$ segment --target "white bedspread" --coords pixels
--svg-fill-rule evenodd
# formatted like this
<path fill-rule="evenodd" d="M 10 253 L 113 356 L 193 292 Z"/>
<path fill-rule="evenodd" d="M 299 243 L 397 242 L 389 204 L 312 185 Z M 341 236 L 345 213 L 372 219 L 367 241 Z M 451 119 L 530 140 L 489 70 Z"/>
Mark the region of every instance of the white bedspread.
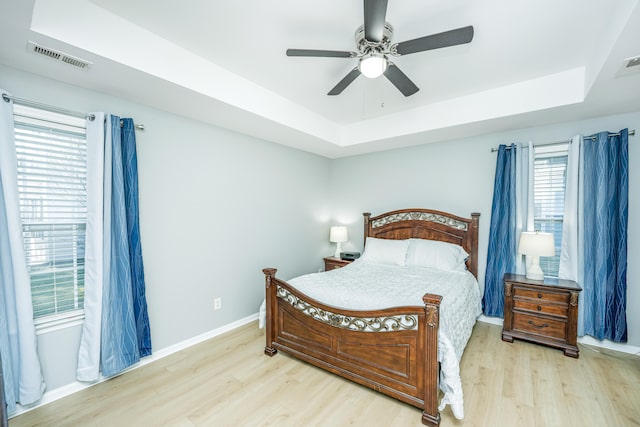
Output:
<path fill-rule="evenodd" d="M 422 298 L 426 292 L 443 296 L 440 308 L 440 324 L 438 334 L 438 359 L 441 364 L 440 388 L 444 391 L 444 396 L 440 403 L 439 410 L 443 410 L 447 403 L 451 405 L 454 416 L 459 419 L 464 418 L 463 395 L 459 370 L 459 361 L 470 336 L 477 317 L 481 314 L 481 298 L 478 284 L 474 276 L 466 271 L 445 271 L 415 267 L 404 267 L 369 263 L 359 260 L 345 267 L 321 273 L 307 274 L 287 282 L 308 296 L 338 308 L 357 310 L 370 310 L 401 306 L 424 306 Z"/>

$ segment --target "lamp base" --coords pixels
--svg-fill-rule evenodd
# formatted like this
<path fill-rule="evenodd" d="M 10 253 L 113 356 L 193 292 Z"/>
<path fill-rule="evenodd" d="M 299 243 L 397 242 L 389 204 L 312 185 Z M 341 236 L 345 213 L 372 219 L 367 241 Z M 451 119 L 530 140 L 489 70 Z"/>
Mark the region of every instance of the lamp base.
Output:
<path fill-rule="evenodd" d="M 535 274 L 528 272 L 527 271 L 526 278 L 532 280 L 536 280 L 543 281 L 544 279 L 544 274 Z"/>
<path fill-rule="evenodd" d="M 337 243 L 336 244 L 336 250 L 334 256 L 336 258 L 340 258 L 340 255 L 342 251 L 341 248 L 341 243 L 339 242 Z"/>
<path fill-rule="evenodd" d="M 526 278 L 531 280 L 535 280 L 544 281 L 544 273 L 540 266 L 539 261 L 539 256 L 532 256 L 531 265 L 527 269 L 526 274 Z"/>

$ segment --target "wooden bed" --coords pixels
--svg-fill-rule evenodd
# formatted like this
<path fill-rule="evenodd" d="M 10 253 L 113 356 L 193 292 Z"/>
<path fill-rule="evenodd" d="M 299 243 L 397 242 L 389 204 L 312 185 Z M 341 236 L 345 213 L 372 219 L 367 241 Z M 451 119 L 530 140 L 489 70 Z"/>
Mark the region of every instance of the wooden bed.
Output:
<path fill-rule="evenodd" d="M 276 268 L 263 269 L 266 279 L 266 341 L 265 354 L 272 356 L 280 350 L 314 365 L 422 409 L 422 422 L 427 425 L 439 426 L 438 395 L 439 366 L 437 358 L 440 295 L 425 294 L 423 298 L 424 306 L 397 307 L 372 311 L 349 311 L 326 305 L 298 291 L 286 282 L 275 277 Z M 390 212 L 374 217 L 364 212 L 364 236 L 388 239 L 420 238 L 447 242 L 461 245 L 469 254 L 467 269 L 477 277 L 478 213 L 472 213 L 470 219 L 439 211 L 424 209 L 404 209 Z"/>

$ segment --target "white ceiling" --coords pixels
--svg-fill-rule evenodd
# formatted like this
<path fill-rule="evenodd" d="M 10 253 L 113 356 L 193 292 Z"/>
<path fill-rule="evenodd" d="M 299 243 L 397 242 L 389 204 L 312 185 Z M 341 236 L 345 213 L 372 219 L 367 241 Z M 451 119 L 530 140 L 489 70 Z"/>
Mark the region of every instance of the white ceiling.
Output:
<path fill-rule="evenodd" d="M 363 22 L 362 1 L 326 0 L 321 2 L 246 0 L 189 0 L 181 2 L 162 0 L 4 0 L 0 20 L 0 63 L 141 103 L 268 140 L 331 157 L 336 157 L 555 122 L 640 110 L 640 67 L 624 71 L 625 58 L 640 55 L 640 5 L 638 0 L 549 0 L 527 1 L 497 0 L 389 0 L 386 20 L 394 26 L 393 43 L 473 24 L 476 35 L 470 44 L 398 57 L 393 60 L 417 85 L 421 91 L 406 99 L 384 77 L 371 80 L 361 76 L 338 97 L 325 94 L 357 64 L 355 59 L 286 57 L 286 48 L 355 50 L 354 32 Z M 28 40 L 92 61 L 92 65 L 86 72 L 27 51 Z"/>

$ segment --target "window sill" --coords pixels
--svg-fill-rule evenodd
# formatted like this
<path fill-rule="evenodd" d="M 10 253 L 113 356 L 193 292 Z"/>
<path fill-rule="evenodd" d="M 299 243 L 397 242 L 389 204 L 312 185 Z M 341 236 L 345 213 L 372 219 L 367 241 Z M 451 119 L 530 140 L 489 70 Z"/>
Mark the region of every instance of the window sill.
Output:
<path fill-rule="evenodd" d="M 44 317 L 44 318 L 34 320 L 36 335 L 44 334 L 83 324 L 85 316 L 83 310 L 78 310 L 76 311 L 70 312 L 58 315 Z"/>

